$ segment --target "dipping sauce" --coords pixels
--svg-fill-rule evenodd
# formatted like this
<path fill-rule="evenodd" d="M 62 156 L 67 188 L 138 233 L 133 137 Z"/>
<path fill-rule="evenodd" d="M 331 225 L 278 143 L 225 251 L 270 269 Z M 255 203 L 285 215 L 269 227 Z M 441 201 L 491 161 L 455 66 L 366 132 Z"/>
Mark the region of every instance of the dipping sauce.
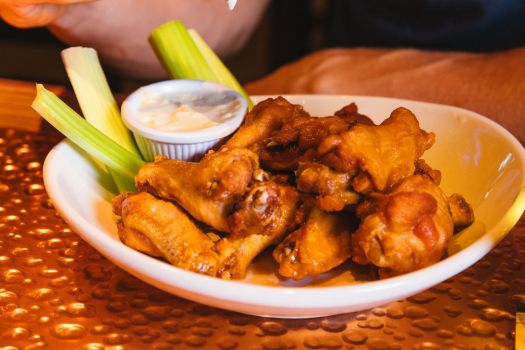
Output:
<path fill-rule="evenodd" d="M 144 159 L 150 161 L 159 155 L 174 159 L 189 160 L 194 160 L 198 159 L 209 150 L 217 147 L 240 126 L 248 109 L 248 103 L 240 94 L 229 88 L 219 84 L 204 81 L 176 79 L 159 82 L 141 87 L 126 98 L 122 105 L 122 115 L 124 124 L 132 131 L 138 147 Z"/>
<path fill-rule="evenodd" d="M 136 116 L 137 121 L 148 127 L 164 131 L 173 131 L 184 132 L 201 130 L 216 126 L 229 120 L 238 114 L 240 110 L 244 107 L 238 95 L 228 91 L 195 91 L 188 93 L 175 93 L 171 92 L 161 93 L 148 91 L 144 91 Z"/>

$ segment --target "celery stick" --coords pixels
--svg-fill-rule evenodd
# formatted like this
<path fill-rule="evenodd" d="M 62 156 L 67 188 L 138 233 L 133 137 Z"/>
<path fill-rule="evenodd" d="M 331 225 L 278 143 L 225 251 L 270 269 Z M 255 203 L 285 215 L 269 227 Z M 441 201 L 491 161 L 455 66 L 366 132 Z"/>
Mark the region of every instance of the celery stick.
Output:
<path fill-rule="evenodd" d="M 174 78 L 192 79 L 210 81 L 222 84 L 235 90 L 245 97 L 251 107 L 253 105 L 248 95 L 228 69 L 195 31 L 188 31 L 182 22 L 178 21 L 171 21 L 160 26 L 153 31 L 150 35 L 149 40 L 159 59 L 170 75 Z"/>
<path fill-rule="evenodd" d="M 40 84 L 37 84 L 37 94 L 31 106 L 45 119 L 59 131 L 76 144 L 96 159 L 118 172 L 122 175 L 132 180 L 140 168 L 144 165 L 144 161 L 136 154 L 131 152 L 118 144 L 89 123 L 53 93 Z"/>
<path fill-rule="evenodd" d="M 250 109 L 254 106 L 249 96 L 235 77 L 215 53 L 195 30 L 189 28 L 188 32 L 197 46 L 213 72 L 217 80 L 216 81 L 237 91 L 245 98 L 248 103 Z"/>
<path fill-rule="evenodd" d="M 81 47 L 72 47 L 62 51 L 62 57 L 65 67 L 67 73 L 85 118 L 99 130 L 126 149 L 140 156 L 130 133 L 123 123 L 118 106 L 111 91 L 95 50 L 91 48 Z M 110 172 L 117 187 L 120 192 L 135 190 L 134 182 L 114 171 L 110 169 Z"/>
<path fill-rule="evenodd" d="M 160 26 L 151 33 L 149 39 L 152 46 L 160 60 L 167 70 L 170 75 L 174 78 L 193 79 L 197 79 L 216 82 L 215 76 L 186 29 L 183 23 L 179 21 L 171 21 Z"/>

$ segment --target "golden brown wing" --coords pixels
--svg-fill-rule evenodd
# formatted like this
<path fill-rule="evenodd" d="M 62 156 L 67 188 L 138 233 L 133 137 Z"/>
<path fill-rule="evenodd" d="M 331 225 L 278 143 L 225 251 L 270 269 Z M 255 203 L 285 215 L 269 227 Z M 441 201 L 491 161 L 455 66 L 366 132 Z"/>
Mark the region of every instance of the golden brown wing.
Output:
<path fill-rule="evenodd" d="M 453 221 L 448 208 L 447 197 L 437 185 L 426 175 L 415 175 L 405 179 L 392 191 L 385 195 L 378 195 L 365 205 L 366 209 L 359 211 L 364 217 L 357 231 L 352 235 L 353 261 L 360 264 L 372 264 L 379 267 L 381 276 L 386 277 L 412 271 L 433 264 L 441 259 L 453 233 Z"/>
<path fill-rule="evenodd" d="M 113 202 L 115 214 L 121 216 L 118 225 L 119 235 L 124 238 L 124 243 L 129 243 L 126 238 L 132 238 L 138 236 L 146 240 L 167 260 L 175 266 L 192 271 L 210 275 L 217 275 L 218 256 L 214 248 L 214 242 L 195 225 L 184 212 L 171 202 L 161 200 L 143 191 L 136 194 L 122 194 L 115 198 Z"/>
<path fill-rule="evenodd" d="M 243 201 L 239 202 L 236 207 L 236 211 L 229 217 L 232 234 L 219 240 L 216 246 L 220 256 L 221 264 L 219 271 L 220 277 L 238 279 L 244 277 L 247 269 L 252 260 L 267 247 L 280 241 L 284 235 L 297 227 L 302 218 L 298 193 L 290 186 L 269 181 L 265 181 L 254 185 Z"/>
<path fill-rule="evenodd" d="M 275 243 L 275 236 L 253 234 L 243 237 L 225 237 L 219 240 L 215 245 L 219 255 L 220 264 L 217 275 L 224 279 L 241 279 L 245 277 L 249 266 L 253 259 L 268 247 Z"/>
<path fill-rule="evenodd" d="M 471 206 L 465 199 L 462 195 L 458 194 L 452 194 L 448 199 L 449 209 L 456 229 L 461 229 L 466 227 L 472 224 L 474 220 L 474 214 L 473 210 Z"/>
<path fill-rule="evenodd" d="M 317 147 L 323 139 L 332 134 L 338 134 L 349 129 L 351 125 L 362 123 L 368 125 L 373 125 L 373 122 L 366 116 L 357 113 L 357 108 L 355 104 L 351 104 L 336 112 L 336 116 L 321 117 L 299 116 L 291 118 L 284 123 L 282 128 L 269 137 L 261 141 L 257 146 L 252 148 L 259 156 L 262 167 L 269 170 L 293 170 L 297 168 L 299 162 L 304 161 L 311 161 L 317 159 Z"/>
<path fill-rule="evenodd" d="M 304 111 L 303 106 L 292 104 L 282 97 L 269 98 L 257 104 L 247 115 L 244 122 L 231 138 L 222 146 L 222 149 L 228 149 L 242 147 L 248 148 L 263 140 L 268 138 L 278 131 L 291 119 L 308 116 L 308 113 Z"/>
<path fill-rule="evenodd" d="M 428 133 L 421 129 L 415 115 L 407 109 L 402 107 L 394 110 L 390 116 L 378 126 L 361 124 L 357 124 L 349 130 L 338 135 L 332 135 L 323 140 L 319 147 L 319 152 L 322 156 L 323 163 L 339 171 L 346 172 L 352 176 L 352 186 L 357 192 L 366 193 L 376 190 L 381 191 L 391 188 L 404 178 L 413 174 L 415 170 L 415 161 L 434 143 L 434 133 Z"/>
<path fill-rule="evenodd" d="M 296 214 L 298 213 L 299 201 L 299 196 L 296 190 L 291 186 L 270 181 L 262 181 L 254 184 L 244 198 L 236 204 L 232 213 L 228 218 L 231 236 L 244 237 L 252 234 L 267 235 L 277 238 L 297 225 Z"/>
<path fill-rule="evenodd" d="M 345 172 L 338 172 L 322 164 L 314 162 L 300 162 L 296 174 L 296 181 L 297 189 L 302 192 L 311 194 L 315 196 L 315 202 L 317 207 L 326 211 L 340 211 L 349 205 L 356 204 L 359 199 L 359 195 L 351 188 L 351 178 L 349 174 Z"/>
<path fill-rule="evenodd" d="M 158 159 L 154 162 L 144 165 L 136 176 L 135 181 L 138 189 L 150 192 L 159 197 L 174 201 L 190 213 L 192 217 L 220 231 L 229 232 L 227 217 L 232 210 L 234 203 L 241 199 L 254 180 L 258 169 L 258 159 L 254 153 L 246 149 L 237 148 L 209 154 L 198 163 L 175 160 Z"/>
<path fill-rule="evenodd" d="M 309 216 L 305 224 L 295 231 L 287 236 L 276 248 L 273 252 L 274 259 L 279 263 L 279 273 L 283 276 L 298 280 L 307 277 L 313 277 L 330 270 L 346 261 L 351 255 L 351 225 L 346 214 L 340 213 L 328 213 L 315 208 L 309 214 Z"/>

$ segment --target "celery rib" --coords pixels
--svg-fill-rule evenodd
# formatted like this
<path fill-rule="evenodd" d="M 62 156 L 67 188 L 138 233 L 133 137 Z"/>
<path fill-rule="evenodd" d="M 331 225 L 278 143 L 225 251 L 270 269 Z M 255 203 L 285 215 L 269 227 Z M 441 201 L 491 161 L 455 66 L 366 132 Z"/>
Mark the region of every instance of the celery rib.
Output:
<path fill-rule="evenodd" d="M 130 133 L 123 123 L 118 106 L 111 91 L 97 54 L 95 49 L 84 47 L 71 47 L 62 51 L 62 57 L 65 68 L 85 119 L 114 141 L 136 155 L 140 156 Z M 114 171 L 110 167 L 109 171 L 117 187 L 120 192 L 135 190 L 134 182 Z"/>
<path fill-rule="evenodd" d="M 216 81 L 237 91 L 245 98 L 248 103 L 250 110 L 253 106 L 253 102 L 247 93 L 238 81 L 222 61 L 208 45 L 202 37 L 195 30 L 191 29 L 188 31 L 191 37 L 199 49 L 202 55 L 205 59 L 216 77 Z"/>
<path fill-rule="evenodd" d="M 53 93 L 40 84 L 37 84 L 37 94 L 31 106 L 46 120 L 59 131 L 76 144 L 98 160 L 127 178 L 132 180 L 140 168 L 144 165 L 144 161 L 137 155 L 122 147 L 89 123 Z"/>
<path fill-rule="evenodd" d="M 150 43 L 164 67 L 172 78 L 193 79 L 215 82 L 229 87 L 240 93 L 247 101 L 251 109 L 253 105 L 248 95 L 241 85 L 220 59 L 199 35 L 193 29 L 187 30 L 183 23 L 179 21 L 171 21 L 160 26 L 151 33 L 149 39 Z"/>

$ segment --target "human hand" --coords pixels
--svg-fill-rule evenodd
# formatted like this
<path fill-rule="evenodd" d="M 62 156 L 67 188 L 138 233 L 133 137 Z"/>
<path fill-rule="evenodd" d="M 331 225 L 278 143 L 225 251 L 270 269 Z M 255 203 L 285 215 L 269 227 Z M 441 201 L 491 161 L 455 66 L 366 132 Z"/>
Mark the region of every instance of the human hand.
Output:
<path fill-rule="evenodd" d="M 94 0 L 0 0 L 0 17 L 6 22 L 18 28 L 28 28 L 32 27 L 45 26 L 50 24 L 63 15 L 67 7 L 72 4 L 92 1 Z"/>

